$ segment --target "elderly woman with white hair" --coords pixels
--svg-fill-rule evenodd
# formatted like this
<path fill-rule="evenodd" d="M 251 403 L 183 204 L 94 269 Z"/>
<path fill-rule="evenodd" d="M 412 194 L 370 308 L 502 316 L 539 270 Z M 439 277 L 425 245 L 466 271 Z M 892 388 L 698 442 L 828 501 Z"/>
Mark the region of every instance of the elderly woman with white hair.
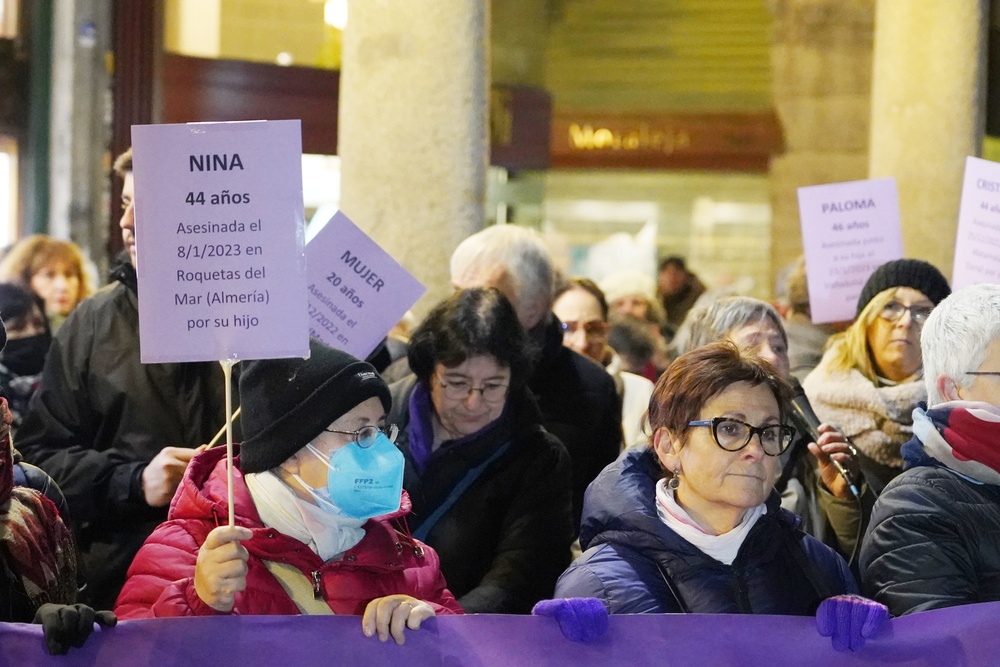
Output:
<path fill-rule="evenodd" d="M 988 284 L 967 287 L 944 299 L 928 317 L 922 331 L 921 344 L 928 409 L 914 410 L 913 438 L 900 450 L 908 468 L 887 486 L 876 503 L 862 550 L 860 563 L 864 589 L 896 615 L 966 604 L 1000 600 L 1000 285 Z"/>
<path fill-rule="evenodd" d="M 851 447 L 840 432 L 831 424 L 815 424 L 819 437 L 815 443 L 800 429 L 799 438 L 781 457 L 782 472 L 777 481 L 777 490 L 782 494 L 782 506 L 803 518 L 803 529 L 835 548 L 850 561 L 856 552 L 874 497 L 862 482 Z M 678 354 L 721 340 L 728 340 L 768 361 L 784 380 L 796 384 L 790 372 L 787 336 L 780 316 L 770 304 L 754 298 L 735 296 L 721 298 L 690 311 L 676 340 Z M 847 471 L 846 477 L 837 468 L 837 463 Z M 806 401 L 800 390 L 797 401 Z M 859 491 L 860 499 L 855 497 L 854 491 Z"/>

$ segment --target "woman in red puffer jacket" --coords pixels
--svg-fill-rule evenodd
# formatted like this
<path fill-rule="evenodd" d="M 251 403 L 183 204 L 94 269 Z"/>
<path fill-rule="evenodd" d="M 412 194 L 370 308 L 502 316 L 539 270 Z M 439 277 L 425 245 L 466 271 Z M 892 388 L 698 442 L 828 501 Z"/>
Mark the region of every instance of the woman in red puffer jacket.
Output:
<path fill-rule="evenodd" d="M 234 527 L 228 527 L 226 458 L 222 450 L 208 450 L 193 459 L 171 504 L 168 520 L 154 531 L 137 554 L 115 608 L 122 619 L 223 614 L 362 614 L 364 634 L 403 641 L 403 625 L 415 630 L 425 617 L 463 612 L 443 581 L 436 552 L 409 536 L 404 518 L 410 509 L 409 498 L 401 491 L 402 457 L 391 441 L 397 430 L 384 422 L 390 403 L 388 388 L 370 365 L 313 340 L 310 358 L 245 362 L 240 382 L 244 439 L 234 470 Z"/>

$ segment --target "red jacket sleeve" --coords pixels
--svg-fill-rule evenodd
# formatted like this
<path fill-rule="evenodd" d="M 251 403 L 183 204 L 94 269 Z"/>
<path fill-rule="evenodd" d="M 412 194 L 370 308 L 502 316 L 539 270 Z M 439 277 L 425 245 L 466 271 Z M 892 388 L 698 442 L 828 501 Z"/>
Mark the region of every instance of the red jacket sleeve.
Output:
<path fill-rule="evenodd" d="M 121 619 L 216 615 L 220 613 L 207 605 L 198 597 L 194 587 L 194 575 L 198 552 L 204 537 L 192 534 L 186 526 L 176 522 L 168 522 L 159 526 L 143 544 L 129 569 L 127 579 L 115 605 L 115 613 Z"/>

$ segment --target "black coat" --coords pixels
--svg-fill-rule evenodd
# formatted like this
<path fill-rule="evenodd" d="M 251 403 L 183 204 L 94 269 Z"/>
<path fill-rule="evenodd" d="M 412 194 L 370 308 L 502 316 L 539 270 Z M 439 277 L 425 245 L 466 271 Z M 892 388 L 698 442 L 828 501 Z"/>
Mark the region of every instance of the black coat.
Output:
<path fill-rule="evenodd" d="M 544 326 L 541 352 L 529 383 L 541 411 L 543 426 L 564 444 L 572 462 L 574 529 L 578 530 L 584 495 L 588 486 L 606 466 L 614 462 L 621 450 L 623 439 L 621 423 L 622 404 L 612 377 L 601 365 L 563 345 L 563 336 L 559 320 L 552 314 Z"/>
<path fill-rule="evenodd" d="M 31 400 L 30 410 L 18 432 L 17 446 L 26 461 L 42 468 L 54 478 L 66 496 L 88 579 L 89 600 L 98 608 L 111 609 L 134 554 L 155 527 L 165 519 L 167 508 L 152 508 L 145 503 L 140 476 L 150 460 L 165 446 L 195 447 L 208 441 L 224 423 L 224 382 L 218 363 L 140 364 L 136 275 L 130 264 L 117 267 L 114 282 L 80 304 L 57 332 L 47 357 L 40 387 Z"/>
<path fill-rule="evenodd" d="M 572 465 L 573 533 L 578 532 L 584 494 L 589 484 L 604 468 L 616 459 L 622 448 L 622 403 L 613 378 L 603 367 L 592 360 L 564 346 L 561 324 L 551 312 L 537 330 L 532 330 L 539 352 L 529 384 L 541 414 L 541 422 L 545 429 L 561 441 L 569 454 Z M 405 378 L 410 372 L 407 359 L 402 358 L 390 365 L 381 375 L 389 383 Z"/>
<path fill-rule="evenodd" d="M 767 512 L 752 526 L 731 566 L 715 560 L 671 530 L 657 515 L 655 485 L 662 473 L 650 447 L 626 450 L 615 464 L 604 471 L 588 490 L 580 536 L 585 553 L 560 577 L 556 590 L 556 597 L 596 597 L 605 602 L 611 613 L 752 613 L 794 615 L 814 615 L 820 601 L 831 595 L 856 592 L 857 588 L 844 560 L 828 547 L 798 529 L 798 517 L 780 508 L 778 495 L 773 492 L 767 501 Z"/>
<path fill-rule="evenodd" d="M 860 563 L 864 594 L 888 606 L 891 613 L 897 615 L 959 605 L 1000 600 L 1000 487 L 967 480 L 927 455 L 915 437 L 901 449 L 909 468 L 889 483 L 875 503 L 870 524 L 862 545 Z"/>
<path fill-rule="evenodd" d="M 507 452 L 491 463 L 422 539 L 437 551 L 448 587 L 468 613 L 528 613 L 535 602 L 551 596 L 556 579 L 569 562 L 573 533 L 571 519 L 570 462 L 563 444 L 539 426 L 538 411 L 526 390 L 510 395 L 506 413 L 474 439 L 451 446 L 447 442 L 431 455 L 422 474 L 417 471 L 410 449 L 409 428 L 415 419 L 408 406 L 417 379 L 413 375 L 392 385 L 393 405 L 389 420 L 401 427 L 397 443 L 406 458 L 404 484 L 414 507 L 407 521 L 415 534 L 469 471 L 484 462 L 507 441 L 511 443 Z"/>

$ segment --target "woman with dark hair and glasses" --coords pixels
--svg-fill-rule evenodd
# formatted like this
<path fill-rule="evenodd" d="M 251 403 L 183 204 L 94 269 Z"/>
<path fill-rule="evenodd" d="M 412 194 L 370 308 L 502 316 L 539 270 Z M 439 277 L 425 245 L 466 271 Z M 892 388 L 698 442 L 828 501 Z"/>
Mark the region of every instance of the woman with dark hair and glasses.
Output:
<path fill-rule="evenodd" d="M 392 385 L 393 408 L 389 419 L 401 427 L 397 442 L 406 460 L 404 483 L 415 508 L 408 520 L 414 535 L 436 548 L 447 584 L 467 612 L 528 613 L 535 602 L 552 594 L 556 579 L 569 562 L 573 537 L 570 463 L 564 445 L 540 425 L 541 416 L 526 384 L 532 363 L 529 342 L 510 303 L 496 288 L 474 288 L 459 291 L 433 309 L 411 337 L 407 359 L 414 374 Z"/>
<path fill-rule="evenodd" d="M 403 643 L 405 627 L 415 631 L 427 617 L 461 612 L 440 571 L 436 554 L 411 536 L 405 523 L 411 504 L 402 489 L 403 460 L 392 441 L 398 429 L 385 419 L 391 402 L 388 388 L 371 365 L 312 339 L 309 359 L 273 359 L 244 362 L 239 382 L 243 439 L 234 462 L 232 495 L 235 526 L 227 526 L 229 510 L 225 448 L 208 449 L 190 462 L 171 506 L 167 521 L 156 529 L 137 553 L 115 608 L 120 618 L 177 616 L 300 614 L 351 614 L 361 616 L 364 634 Z"/>
<path fill-rule="evenodd" d="M 560 577 L 555 596 L 598 598 L 612 614 L 641 613 L 743 613 L 797 615 L 814 615 L 825 600 L 832 598 L 817 617 L 822 632 L 829 635 L 828 614 L 840 612 L 873 619 L 865 631 L 870 635 L 885 609 L 870 601 L 850 595 L 858 589 L 846 563 L 838 554 L 798 528 L 798 517 L 782 509 L 773 486 L 780 470 L 778 459 L 792 441 L 795 429 L 785 424 L 790 388 L 769 363 L 727 341 L 708 344 L 678 357 L 659 379 L 650 402 L 648 417 L 653 445 L 627 451 L 588 488 L 580 537 L 585 553 Z M 850 635 L 848 644 L 858 647 L 865 637 Z"/>
<path fill-rule="evenodd" d="M 923 379 L 920 335 L 924 323 L 934 307 L 950 294 L 950 288 L 944 276 L 931 264 L 917 259 L 900 259 L 881 265 L 868 279 L 858 300 L 856 320 L 843 332 L 832 336 L 820 364 L 806 377 L 803 387 L 817 415 L 822 421 L 837 425 L 858 450 L 860 467 L 873 491 L 878 495 L 889 481 L 902 472 L 904 464 L 900 449 L 913 435 L 913 410 L 927 398 Z"/>

